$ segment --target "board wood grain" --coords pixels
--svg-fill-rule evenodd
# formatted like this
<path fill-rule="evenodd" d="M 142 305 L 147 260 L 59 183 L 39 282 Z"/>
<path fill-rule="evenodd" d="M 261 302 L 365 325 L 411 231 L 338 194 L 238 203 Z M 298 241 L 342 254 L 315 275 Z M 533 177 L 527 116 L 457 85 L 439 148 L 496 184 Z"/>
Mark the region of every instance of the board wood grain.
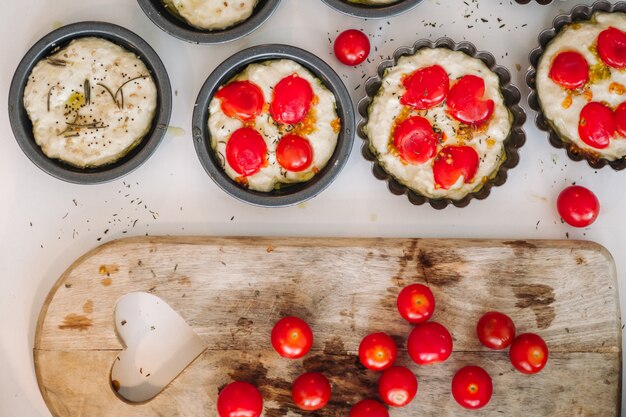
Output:
<path fill-rule="evenodd" d="M 258 385 L 265 399 L 264 417 L 301 416 L 290 400 L 290 383 L 303 371 L 322 371 L 332 380 L 333 396 L 330 405 L 315 416 L 347 416 L 351 404 L 365 397 L 376 397 L 378 375 L 361 367 L 355 354 L 361 338 L 372 331 L 386 331 L 396 339 L 401 350 L 399 363 L 410 367 L 419 378 L 418 396 L 408 408 L 391 410 L 392 417 L 417 416 L 619 416 L 621 386 L 621 327 L 615 267 L 609 252 L 592 242 L 407 239 L 360 239 L 139 237 L 110 242 L 78 259 L 57 282 L 43 306 L 36 332 L 34 355 L 37 375 L 43 397 L 55 417 L 144 416 L 215 416 L 218 390 L 234 378 Z M 167 301 L 206 342 L 208 349 L 154 400 L 140 406 L 119 401 L 109 383 L 110 368 L 122 348 L 113 323 L 114 304 L 121 296 L 134 291 L 147 291 Z M 411 326 L 401 319 L 394 304 L 400 288 L 415 281 L 429 284 L 438 302 L 434 319 L 448 327 L 454 338 L 454 354 L 445 364 L 419 367 L 408 359 L 405 346 Z M 506 352 L 494 352 L 482 347 L 475 336 L 475 325 L 481 314 L 494 309 L 511 315 L 519 332 L 537 332 L 547 341 L 551 354 L 547 367 L 539 375 L 525 376 L 513 370 Z M 456 370 L 471 363 L 485 367 L 494 380 L 494 399 L 483 410 L 468 412 L 460 408 L 450 396 L 450 381 Z M 292 361 L 280 358 L 271 348 L 269 335 L 274 322 L 285 315 L 298 315 L 309 322 L 316 336 L 312 352 L 303 359 Z"/>

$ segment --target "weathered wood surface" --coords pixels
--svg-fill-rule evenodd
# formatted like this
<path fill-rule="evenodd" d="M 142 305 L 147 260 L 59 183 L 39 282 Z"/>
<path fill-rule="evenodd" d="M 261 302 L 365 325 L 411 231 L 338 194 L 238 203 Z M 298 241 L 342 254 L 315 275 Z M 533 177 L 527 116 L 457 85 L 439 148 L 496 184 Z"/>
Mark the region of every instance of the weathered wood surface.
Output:
<path fill-rule="evenodd" d="M 425 416 L 619 416 L 621 365 L 621 328 L 614 262 L 602 247 L 588 242 L 400 239 L 164 238 L 144 237 L 116 241 L 102 246 L 82 257 L 60 278 L 43 307 L 35 338 L 35 364 L 42 395 L 55 417 L 144 416 L 216 416 L 217 389 L 234 379 L 244 379 L 259 386 L 265 398 L 265 417 L 301 416 L 290 402 L 290 383 L 299 373 L 312 370 L 326 372 L 334 386 L 332 404 L 314 416 L 347 416 L 349 405 L 366 396 L 376 397 L 376 374 L 361 367 L 354 353 L 362 336 L 373 331 L 386 331 L 396 338 L 402 351 L 399 362 L 415 370 L 420 384 L 417 397 L 408 408 L 391 410 L 392 417 Z M 148 291 L 167 301 L 207 343 L 208 349 L 153 401 L 138 406 L 119 401 L 108 384 L 111 366 L 122 347 L 114 331 L 113 310 L 119 297 L 134 291 Z M 398 316 L 394 301 L 401 287 L 413 282 L 427 283 L 433 290 L 438 304 L 434 319 L 448 327 L 454 338 L 454 353 L 447 363 L 428 367 L 413 365 L 403 349 L 411 327 Z M 481 347 L 473 333 L 480 314 L 493 309 L 512 315 L 519 332 L 533 331 L 545 338 L 552 353 L 546 369 L 536 376 L 525 376 L 513 370 L 506 352 L 493 352 Z M 450 380 L 456 370 L 469 363 L 484 366 L 494 379 L 494 399 L 481 411 L 465 412 L 450 396 Z M 284 315 L 297 315 L 309 321 L 315 333 L 314 350 L 301 361 L 282 360 L 272 351 L 269 336 L 273 323 Z"/>

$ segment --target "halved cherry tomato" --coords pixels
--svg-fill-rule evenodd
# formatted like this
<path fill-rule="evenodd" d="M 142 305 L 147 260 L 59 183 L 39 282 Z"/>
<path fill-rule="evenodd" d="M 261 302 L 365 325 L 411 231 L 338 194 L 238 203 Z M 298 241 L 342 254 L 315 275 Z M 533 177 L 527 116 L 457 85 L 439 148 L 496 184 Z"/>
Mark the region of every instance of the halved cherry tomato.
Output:
<path fill-rule="evenodd" d="M 313 150 L 308 140 L 295 134 L 288 134 L 281 138 L 277 145 L 276 152 L 277 159 L 280 165 L 289 171 L 298 172 L 305 170 L 311 165 L 313 158 Z"/>
<path fill-rule="evenodd" d="M 402 159 L 406 162 L 412 164 L 420 164 L 425 162 L 435 156 L 438 140 L 438 136 L 434 131 L 429 121 L 421 116 L 413 116 L 400 123 L 394 130 L 394 144 Z"/>
<path fill-rule="evenodd" d="M 247 382 L 235 381 L 223 388 L 218 397 L 217 406 L 219 417 L 259 417 L 263 410 L 263 399 L 257 388 Z"/>
<path fill-rule="evenodd" d="M 549 77 L 556 83 L 568 89 L 576 89 L 582 87 L 589 79 L 589 66 L 587 61 L 580 53 L 573 51 L 566 51 L 558 54 L 552 63 L 549 73 Z"/>
<path fill-rule="evenodd" d="M 309 112 L 313 98 L 313 91 L 309 82 L 296 74 L 292 74 L 278 82 L 273 91 L 273 99 L 270 108 L 270 113 L 272 117 L 276 122 L 284 124 L 296 124 L 303 120 Z"/>
<path fill-rule="evenodd" d="M 525 374 L 534 374 L 540 372 L 545 366 L 548 360 L 548 348 L 544 340 L 538 335 L 531 333 L 526 333 L 518 336 L 514 339 L 509 352 L 511 362 L 517 370 Z"/>
<path fill-rule="evenodd" d="M 379 371 L 387 369 L 391 367 L 397 358 L 397 346 L 393 339 L 385 333 L 381 332 L 371 334 L 363 338 L 359 346 L 359 358 L 362 364 L 370 370 Z"/>
<path fill-rule="evenodd" d="M 469 409 L 478 409 L 484 407 L 491 399 L 493 391 L 493 386 L 491 377 L 483 368 L 476 366 L 466 366 L 457 371 L 452 381 L 452 394 L 456 401 L 463 407 Z"/>
<path fill-rule="evenodd" d="M 599 149 L 603 149 L 609 146 L 610 140 L 614 136 L 616 129 L 616 124 L 612 109 L 601 103 L 595 102 L 590 102 L 581 110 L 578 129 L 581 140 L 589 146 Z"/>
<path fill-rule="evenodd" d="M 472 146 L 445 146 L 436 157 L 433 164 L 433 173 L 436 186 L 444 189 L 448 189 L 456 183 L 462 175 L 465 183 L 470 183 L 473 179 L 478 169 L 479 161 L 479 156 Z"/>
<path fill-rule="evenodd" d="M 617 107 L 614 112 L 614 118 L 616 126 L 616 130 L 619 135 L 626 138 L 626 101 Z"/>
<path fill-rule="evenodd" d="M 358 30 L 350 29 L 339 34 L 335 40 L 334 45 L 334 51 L 335 55 L 340 62 L 346 65 L 353 66 L 362 63 L 368 56 L 370 52 L 370 43 L 366 34 Z"/>
<path fill-rule="evenodd" d="M 245 80 L 243 81 L 235 81 L 228 84 L 223 87 L 216 93 L 215 97 L 219 99 L 222 111 L 228 116 L 232 118 L 236 118 L 244 121 L 251 120 L 255 118 L 263 112 L 264 100 L 263 93 L 259 86 L 249 81 Z"/>
<path fill-rule="evenodd" d="M 271 335 L 271 343 L 277 353 L 284 357 L 292 359 L 301 358 L 309 352 L 312 346 L 313 340 L 313 334 L 308 324 L 303 320 L 297 317 L 290 316 L 281 319 L 273 327 Z"/>
<path fill-rule="evenodd" d="M 443 362 L 449 358 L 452 352 L 453 346 L 452 337 L 446 328 L 442 325 L 436 322 L 425 322 L 415 326 L 408 338 L 408 351 L 409 355 L 414 362 L 420 365 L 434 364 Z"/>
<path fill-rule="evenodd" d="M 487 122 L 494 112 L 495 104 L 492 99 L 483 100 L 485 89 L 485 84 L 483 79 L 474 75 L 466 75 L 461 78 L 453 85 L 448 94 L 447 103 L 449 113 L 460 122 L 474 126 L 480 126 Z"/>
<path fill-rule="evenodd" d="M 266 162 L 267 145 L 261 134 L 252 128 L 245 127 L 237 130 L 232 134 L 226 145 L 226 155 L 229 165 L 239 174 L 245 176 L 249 176 L 257 173 Z"/>
<path fill-rule="evenodd" d="M 435 306 L 435 300 L 432 292 L 427 286 L 420 284 L 412 284 L 403 288 L 400 292 L 397 299 L 397 307 L 400 314 L 404 319 L 411 323 L 415 324 L 424 322 L 431 318 L 434 312 Z"/>
<path fill-rule="evenodd" d="M 418 389 L 418 382 L 413 372 L 406 367 L 394 366 L 384 371 L 379 381 L 379 392 L 380 396 L 385 403 L 391 406 L 398 407 L 403 407 L 410 403 L 414 398 Z"/>
<path fill-rule="evenodd" d="M 365 399 L 354 405 L 349 413 L 349 417 L 389 417 L 389 413 L 387 409 L 380 402 L 370 399 Z"/>
<path fill-rule="evenodd" d="M 598 38 L 598 45 L 597 47 L 598 53 L 602 61 L 607 65 L 611 67 L 620 69 L 626 67 L 626 33 L 614 27 L 611 27 L 601 32 Z"/>
<path fill-rule="evenodd" d="M 506 349 L 512 342 L 515 336 L 515 326 L 511 318 L 507 315 L 499 312 L 492 311 L 486 313 L 479 319 L 476 330 L 478 338 L 483 345 L 489 348 L 497 350 Z"/>
<path fill-rule="evenodd" d="M 557 199 L 557 210 L 562 219 L 568 224 L 575 227 L 585 227 L 591 225 L 598 217 L 600 209 L 600 205 L 599 201 L 593 192 L 586 188 L 578 185 L 566 187 L 559 195 Z"/>
<path fill-rule="evenodd" d="M 331 385 L 327 378 L 321 373 L 310 372 L 301 375 L 292 383 L 292 398 L 294 402 L 300 409 L 309 411 L 322 409 L 329 401 L 331 396 Z"/>
<path fill-rule="evenodd" d="M 415 71 L 403 79 L 402 83 L 406 90 L 405 94 L 401 97 L 400 102 L 404 105 L 410 106 L 418 110 L 429 109 L 443 102 L 447 95 L 449 90 L 449 77 L 445 70 L 439 65 L 433 65 Z"/>

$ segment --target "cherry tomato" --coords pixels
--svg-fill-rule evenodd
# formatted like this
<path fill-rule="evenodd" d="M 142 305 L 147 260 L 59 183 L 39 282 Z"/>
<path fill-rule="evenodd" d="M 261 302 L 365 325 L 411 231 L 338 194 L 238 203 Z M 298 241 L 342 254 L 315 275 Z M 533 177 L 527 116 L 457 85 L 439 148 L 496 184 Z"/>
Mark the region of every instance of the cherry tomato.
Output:
<path fill-rule="evenodd" d="M 313 158 L 313 151 L 308 140 L 295 134 L 288 134 L 281 138 L 277 145 L 276 152 L 276 156 L 279 164 L 288 171 L 297 172 L 305 170 L 311 165 Z"/>
<path fill-rule="evenodd" d="M 626 67 L 626 33 L 614 27 L 611 27 L 601 32 L 598 39 L 597 51 L 602 61 L 607 65 L 611 67 L 620 69 Z"/>
<path fill-rule="evenodd" d="M 400 123 L 394 130 L 394 144 L 402 159 L 409 164 L 420 164 L 425 162 L 435 156 L 438 140 L 438 136 L 434 131 L 429 121 L 423 117 L 417 116 L 413 116 Z"/>
<path fill-rule="evenodd" d="M 296 124 L 303 120 L 309 112 L 312 102 L 314 94 L 310 83 L 296 74 L 284 78 L 274 87 L 273 94 L 273 99 L 269 109 L 272 117 L 276 122 L 284 124 Z"/>
<path fill-rule="evenodd" d="M 417 392 L 418 386 L 418 381 L 412 371 L 405 367 L 395 366 L 384 371 L 379 381 L 379 392 L 380 396 L 385 403 L 391 406 L 398 407 L 403 407 L 410 403 L 414 398 Z"/>
<path fill-rule="evenodd" d="M 511 362 L 517 370 L 525 374 L 534 374 L 540 372 L 545 366 L 548 360 L 548 348 L 544 340 L 538 335 L 531 333 L 526 333 L 518 336 L 514 339 L 509 352 Z"/>
<path fill-rule="evenodd" d="M 349 417 L 389 417 L 389 413 L 385 407 L 380 402 L 373 400 L 369 399 L 365 399 L 354 405 L 349 413 Z"/>
<path fill-rule="evenodd" d="M 267 145 L 261 134 L 252 128 L 245 127 L 237 130 L 232 134 L 226 146 L 226 155 L 229 165 L 239 174 L 245 176 L 249 176 L 257 173 L 266 162 Z"/>
<path fill-rule="evenodd" d="M 552 63 L 549 73 L 549 77 L 556 83 L 568 89 L 576 89 L 581 87 L 589 81 L 589 66 L 587 61 L 580 53 L 573 51 L 565 51 L 556 56 Z"/>
<path fill-rule="evenodd" d="M 452 337 L 446 328 L 442 325 L 436 322 L 426 322 L 416 325 L 409 335 L 408 342 L 408 351 L 409 355 L 414 362 L 420 365 L 434 364 L 443 362 L 449 358 L 452 352 L 453 344 Z"/>
<path fill-rule="evenodd" d="M 402 83 L 406 90 L 405 94 L 401 97 L 400 102 L 404 105 L 410 106 L 419 110 L 429 109 L 443 102 L 447 95 L 449 90 L 449 77 L 445 70 L 439 65 L 434 65 L 417 70 L 405 78 Z"/>
<path fill-rule="evenodd" d="M 431 318 L 434 312 L 435 306 L 435 300 L 432 292 L 427 286 L 420 284 L 412 284 L 403 288 L 400 292 L 397 299 L 397 307 L 400 314 L 407 321 L 414 324 L 425 322 Z"/>
<path fill-rule="evenodd" d="M 367 59 L 370 52 L 370 43 L 366 34 L 358 30 L 350 29 L 339 34 L 335 40 L 334 45 L 334 51 L 335 55 L 340 62 L 346 65 L 353 66 L 360 64 Z"/>
<path fill-rule="evenodd" d="M 457 371 L 452 381 L 452 394 L 456 401 L 463 407 L 467 409 L 478 409 L 484 407 L 490 400 L 492 396 L 493 390 L 492 380 L 490 376 L 483 368 L 476 366 L 466 366 Z"/>
<path fill-rule="evenodd" d="M 626 137 L 626 101 L 617 107 L 614 112 L 614 116 L 616 127 L 616 131 L 621 137 Z"/>
<path fill-rule="evenodd" d="M 218 413 L 220 417 L 259 417 L 263 409 L 263 399 L 257 388 L 247 382 L 235 381 L 225 386 L 219 394 L 217 403 Z"/>
<path fill-rule="evenodd" d="M 559 195 L 557 199 L 557 210 L 562 219 L 568 224 L 574 227 L 585 227 L 591 225 L 599 215 L 600 207 L 599 201 L 593 192 L 586 188 L 581 186 L 576 185 L 565 188 Z"/>
<path fill-rule="evenodd" d="M 393 339 L 385 333 L 381 332 L 371 334 L 363 338 L 359 346 L 359 358 L 362 364 L 370 370 L 379 371 L 387 369 L 391 367 L 397 358 L 397 346 Z"/>
<path fill-rule="evenodd" d="M 254 119 L 263 112 L 264 99 L 262 90 L 255 84 L 246 80 L 244 81 L 235 81 L 226 85 L 219 90 L 215 97 L 221 100 L 221 109 L 227 116 L 245 121 Z"/>
<path fill-rule="evenodd" d="M 491 349 L 499 350 L 507 348 L 512 342 L 515 336 L 515 325 L 511 318 L 507 315 L 499 312 L 492 311 L 486 313 L 479 319 L 476 330 L 478 338 L 483 345 Z"/>
<path fill-rule="evenodd" d="M 300 375 L 292 384 L 292 398 L 294 402 L 300 409 L 308 411 L 321 409 L 329 402 L 331 395 L 331 386 L 328 380 L 323 374 L 311 372 Z"/>
<path fill-rule="evenodd" d="M 460 122 L 474 126 L 480 126 L 487 122 L 494 112 L 495 104 L 492 99 L 482 100 L 485 90 L 485 84 L 483 79 L 477 76 L 471 75 L 465 75 L 456 82 L 449 91 L 447 101 L 448 110 L 451 115 Z"/>
<path fill-rule="evenodd" d="M 301 358 L 309 352 L 313 343 L 313 334 L 308 324 L 300 318 L 291 316 L 283 318 L 276 323 L 271 334 L 271 342 L 273 347 L 281 356 L 292 359 Z"/>
<path fill-rule="evenodd" d="M 595 102 L 590 102 L 581 110 L 579 122 L 578 131 L 582 141 L 593 148 L 602 149 L 608 147 L 611 139 L 614 135 L 616 131 L 616 125 L 614 115 L 612 109 L 601 103 Z"/>
<path fill-rule="evenodd" d="M 478 169 L 479 161 L 479 157 L 476 151 L 470 146 L 445 146 L 436 157 L 433 164 L 433 173 L 436 186 L 444 189 L 448 189 L 454 185 L 462 175 L 465 183 L 470 183 L 473 179 Z"/>

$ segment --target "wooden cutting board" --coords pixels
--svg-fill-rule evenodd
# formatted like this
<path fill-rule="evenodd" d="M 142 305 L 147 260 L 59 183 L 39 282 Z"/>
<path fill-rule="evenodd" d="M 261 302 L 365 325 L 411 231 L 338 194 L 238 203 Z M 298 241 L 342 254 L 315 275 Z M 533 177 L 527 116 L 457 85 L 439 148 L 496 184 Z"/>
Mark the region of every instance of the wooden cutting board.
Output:
<path fill-rule="evenodd" d="M 216 416 L 217 391 L 231 380 L 245 380 L 259 386 L 265 401 L 264 417 L 301 416 L 347 416 L 350 405 L 365 397 L 377 397 L 377 374 L 360 366 L 355 352 L 362 337 L 370 332 L 386 331 L 398 341 L 401 351 L 398 363 L 412 367 L 419 379 L 419 394 L 408 408 L 391 410 L 391 416 L 556 416 L 619 416 L 621 385 L 621 329 L 615 265 L 608 251 L 591 242 L 403 239 L 331 239 L 143 237 L 110 242 L 92 251 L 75 262 L 55 285 L 44 305 L 37 328 L 34 355 L 37 377 L 44 398 L 54 417 L 145 416 Z M 167 301 L 205 341 L 209 348 L 154 400 L 139 406 L 119 401 L 109 383 L 110 368 L 122 348 L 114 329 L 113 310 L 119 297 L 134 291 L 147 291 Z M 432 288 L 438 304 L 434 319 L 448 327 L 454 338 L 454 353 L 446 363 L 422 368 L 410 362 L 404 345 L 411 327 L 401 319 L 394 304 L 400 288 L 412 282 L 424 282 Z M 551 355 L 545 371 L 533 376 L 521 375 L 510 366 L 507 352 L 489 351 L 478 343 L 474 328 L 481 313 L 496 309 L 512 316 L 519 332 L 537 332 L 547 341 Z M 481 365 L 493 376 L 494 396 L 483 410 L 468 412 L 457 406 L 450 393 L 450 381 L 456 370 L 467 364 Z M 271 348 L 269 334 L 274 323 L 284 315 L 296 315 L 308 320 L 316 336 L 313 350 L 302 360 L 292 361 L 280 358 Z M 326 410 L 304 415 L 291 405 L 289 384 L 304 371 L 323 371 L 333 383 L 333 398 Z"/>

